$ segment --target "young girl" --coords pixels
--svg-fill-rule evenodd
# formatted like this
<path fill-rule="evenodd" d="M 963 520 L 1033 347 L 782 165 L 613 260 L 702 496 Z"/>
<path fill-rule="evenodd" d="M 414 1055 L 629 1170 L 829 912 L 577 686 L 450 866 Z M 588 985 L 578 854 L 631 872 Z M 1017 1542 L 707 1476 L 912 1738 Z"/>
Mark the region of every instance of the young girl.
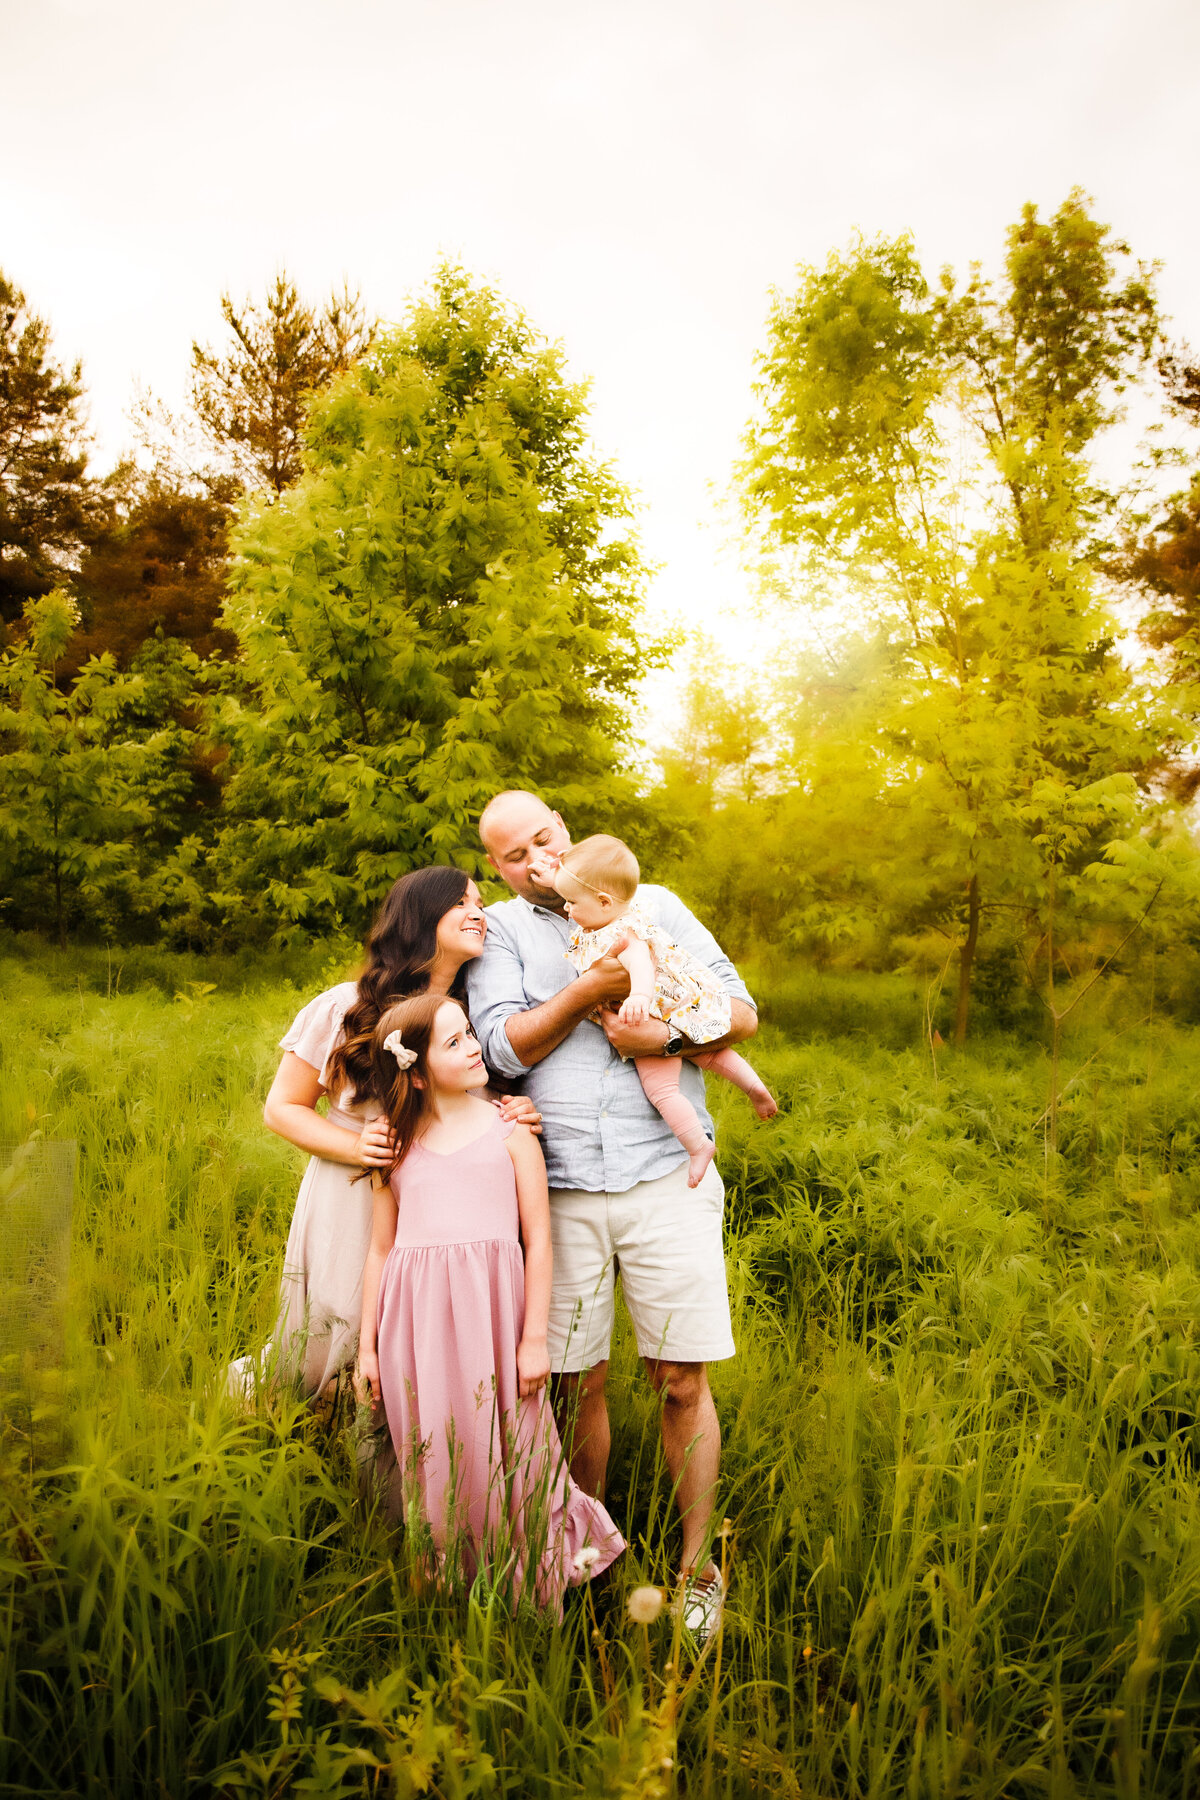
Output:
<path fill-rule="evenodd" d="M 373 1172 L 375 1222 L 364 1277 L 358 1382 L 360 1398 L 380 1398 L 404 1478 L 408 1511 L 425 1521 L 444 1571 L 486 1569 L 496 1585 L 531 1586 L 539 1603 L 560 1609 L 563 1585 L 597 1575 L 621 1553 L 625 1543 L 603 1507 L 569 1482 L 545 1390 L 551 1262 L 546 1174 L 540 1148 L 528 1126 L 507 1123 L 476 1094 L 488 1081 L 479 1046 L 459 1002 L 428 994 L 393 1005 L 381 1018 L 375 1032 L 374 1091 L 383 1103 L 398 1145 L 390 1179 Z"/>
<path fill-rule="evenodd" d="M 726 1036 L 730 1028 L 730 999 L 710 969 L 672 941 L 638 906 L 639 864 L 624 842 L 609 835 L 594 835 L 565 851 L 553 879 L 573 925 L 567 956 L 580 973 L 627 938 L 616 954 L 630 975 L 631 992 L 618 1011 L 621 1022 L 636 1025 L 653 1016 L 698 1045 Z M 679 1091 L 682 1057 L 657 1055 L 634 1058 L 645 1093 L 689 1154 L 688 1186 L 696 1187 L 716 1152 L 690 1102 Z M 747 1093 L 760 1119 L 771 1118 L 778 1109 L 773 1097 L 750 1064 L 728 1047 L 693 1058 L 700 1067 L 725 1077 Z"/>

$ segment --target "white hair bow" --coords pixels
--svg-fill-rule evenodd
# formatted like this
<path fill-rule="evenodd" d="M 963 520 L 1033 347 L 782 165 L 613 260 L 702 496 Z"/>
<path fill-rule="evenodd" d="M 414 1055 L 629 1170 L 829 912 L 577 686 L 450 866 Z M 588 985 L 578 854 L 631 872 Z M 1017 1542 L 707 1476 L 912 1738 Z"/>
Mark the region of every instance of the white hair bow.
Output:
<path fill-rule="evenodd" d="M 402 1035 L 399 1030 L 394 1030 L 385 1038 L 383 1048 L 394 1056 L 401 1070 L 408 1069 L 417 1061 L 417 1053 L 403 1044 Z"/>

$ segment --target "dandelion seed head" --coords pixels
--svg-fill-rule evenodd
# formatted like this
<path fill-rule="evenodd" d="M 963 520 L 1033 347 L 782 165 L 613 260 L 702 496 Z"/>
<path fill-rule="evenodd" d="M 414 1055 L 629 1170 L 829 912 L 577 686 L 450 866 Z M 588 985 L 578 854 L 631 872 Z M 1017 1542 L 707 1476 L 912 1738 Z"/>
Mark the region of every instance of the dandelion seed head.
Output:
<path fill-rule="evenodd" d="M 634 1624 L 648 1625 L 658 1618 L 663 1608 L 664 1596 L 660 1588 L 649 1586 L 640 1586 L 632 1591 L 628 1600 L 628 1616 Z"/>

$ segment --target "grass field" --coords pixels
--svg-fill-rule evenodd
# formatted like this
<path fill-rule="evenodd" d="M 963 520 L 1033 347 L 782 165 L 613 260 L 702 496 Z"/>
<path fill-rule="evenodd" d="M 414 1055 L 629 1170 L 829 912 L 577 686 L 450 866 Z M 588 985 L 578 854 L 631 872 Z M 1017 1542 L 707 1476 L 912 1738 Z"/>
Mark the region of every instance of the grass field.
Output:
<path fill-rule="evenodd" d="M 1074 1046 L 1057 1157 L 1044 1148 L 1047 1060 L 1038 1045 L 995 1038 L 936 1067 L 919 1043 L 920 1001 L 892 983 L 810 993 L 761 1036 L 756 1059 L 782 1096 L 783 1116 L 764 1128 L 732 1091 L 714 1092 L 730 1199 L 728 1253 L 739 1357 L 713 1373 L 723 1427 L 732 1591 L 724 1635 L 698 1672 L 674 1663 L 669 1615 L 644 1632 L 624 1615 L 633 1585 L 670 1580 L 673 1528 L 650 1399 L 626 1337 L 614 1355 L 612 1507 L 633 1547 L 592 1613 L 572 1594 L 563 1627 L 508 1614 L 485 1592 L 448 1601 L 425 1588 L 379 1520 L 363 1514 L 340 1425 L 285 1403 L 243 1419 L 221 1397 L 222 1367 L 265 1332 L 301 1160 L 259 1121 L 279 1034 L 302 999 L 335 972 L 319 955 L 284 979 L 282 965 L 204 965 L 156 954 L 37 956 L 12 948 L 0 970 L 4 998 L 0 1138 L 70 1137 L 80 1146 L 65 1368 L 8 1369 L 0 1553 L 3 1713 L 0 1788 L 5 1794 L 275 1794 L 937 1796 L 1180 1796 L 1200 1792 L 1200 1408 L 1200 1035 L 1165 1022 Z"/>

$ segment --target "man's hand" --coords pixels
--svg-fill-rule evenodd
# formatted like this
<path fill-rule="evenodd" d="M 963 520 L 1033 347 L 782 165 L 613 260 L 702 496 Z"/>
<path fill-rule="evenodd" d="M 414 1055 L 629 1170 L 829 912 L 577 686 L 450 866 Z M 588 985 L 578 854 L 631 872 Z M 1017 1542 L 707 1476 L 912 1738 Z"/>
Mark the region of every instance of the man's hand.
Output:
<path fill-rule="evenodd" d="M 620 1004 L 630 993 L 630 980 L 628 972 L 619 960 L 619 954 L 626 946 L 629 940 L 626 936 L 618 942 L 602 957 L 592 964 L 580 979 L 586 982 L 594 996 L 593 1004 L 604 1006 Z"/>
<path fill-rule="evenodd" d="M 496 1097 L 493 1102 L 499 1109 L 505 1123 L 525 1124 L 533 1132 L 540 1135 L 542 1131 L 542 1116 L 531 1099 L 524 1095 L 515 1094 Z"/>
<path fill-rule="evenodd" d="M 601 1014 L 601 1021 L 610 1045 L 624 1057 L 660 1055 L 669 1035 L 668 1027 L 662 1021 L 652 1017 L 637 1025 L 624 1023 L 619 1012 L 606 1008 Z"/>

